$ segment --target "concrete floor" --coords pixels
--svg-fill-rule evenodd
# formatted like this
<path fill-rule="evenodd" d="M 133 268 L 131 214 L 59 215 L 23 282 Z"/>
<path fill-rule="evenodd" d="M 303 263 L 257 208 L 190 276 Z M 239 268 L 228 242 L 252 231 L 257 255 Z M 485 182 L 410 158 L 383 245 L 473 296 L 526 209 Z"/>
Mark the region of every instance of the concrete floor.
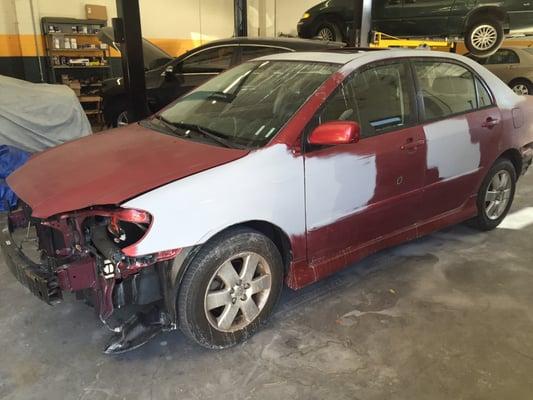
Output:
<path fill-rule="evenodd" d="M 532 399 L 533 388 L 533 224 L 520 230 L 498 229 L 489 233 L 480 233 L 463 226 L 457 226 L 412 243 L 382 252 L 325 281 L 299 292 L 287 291 L 270 325 L 246 343 L 230 350 L 210 352 L 188 343 L 180 333 L 164 333 L 142 349 L 114 358 L 100 353 L 108 334 L 95 319 L 91 308 L 71 300 L 51 309 L 30 295 L 8 272 L 4 264 L 0 264 L 0 399 L 211 399 L 407 399 Z M 533 174 L 522 180 L 512 213 L 533 205 Z"/>

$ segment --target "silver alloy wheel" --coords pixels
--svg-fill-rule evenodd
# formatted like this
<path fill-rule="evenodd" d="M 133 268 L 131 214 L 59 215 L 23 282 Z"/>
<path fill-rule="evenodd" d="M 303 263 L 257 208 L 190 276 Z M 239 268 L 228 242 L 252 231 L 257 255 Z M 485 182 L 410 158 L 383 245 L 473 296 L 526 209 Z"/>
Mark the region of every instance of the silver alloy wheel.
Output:
<path fill-rule="evenodd" d="M 516 94 L 521 95 L 529 95 L 529 90 L 527 86 L 527 85 L 520 83 L 513 85 L 512 89 Z"/>
<path fill-rule="evenodd" d="M 256 319 L 264 307 L 270 295 L 272 284 L 272 276 L 270 266 L 264 258 L 257 253 L 245 252 L 236 255 L 223 263 L 216 271 L 211 278 L 204 297 L 204 307 L 206 316 L 211 326 L 221 332 L 235 332 L 245 328 Z"/>
<path fill-rule="evenodd" d="M 512 179 L 510 173 L 506 170 L 501 170 L 495 174 L 488 187 L 485 196 L 485 210 L 487 217 L 491 220 L 497 220 L 502 216 L 506 209 L 511 197 L 512 185 Z"/>
<path fill-rule="evenodd" d="M 324 28 L 320 29 L 317 35 L 321 40 L 328 41 L 335 41 L 335 34 L 331 29 L 327 27 L 322 27 Z"/>
<path fill-rule="evenodd" d="M 485 51 L 492 48 L 496 43 L 498 38 L 498 34 L 496 29 L 491 25 L 484 24 L 477 27 L 471 32 L 470 36 L 472 45 L 476 50 Z"/>
<path fill-rule="evenodd" d="M 128 125 L 128 120 L 127 111 L 122 111 L 117 118 L 117 127 L 125 126 Z"/>

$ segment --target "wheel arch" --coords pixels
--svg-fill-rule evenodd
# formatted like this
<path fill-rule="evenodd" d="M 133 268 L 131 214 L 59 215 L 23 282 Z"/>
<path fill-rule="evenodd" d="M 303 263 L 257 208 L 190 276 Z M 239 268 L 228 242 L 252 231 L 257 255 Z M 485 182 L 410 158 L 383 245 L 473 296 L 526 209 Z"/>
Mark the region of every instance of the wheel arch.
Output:
<path fill-rule="evenodd" d="M 523 165 L 522 166 L 523 162 L 522 157 L 520 153 L 517 149 L 512 148 L 507 150 L 501 154 L 498 158 L 499 159 L 507 159 L 512 162 L 512 163 L 515 168 L 517 179 L 520 177 Z"/>
<path fill-rule="evenodd" d="M 513 83 L 519 81 L 526 81 L 530 83 L 531 84 L 533 84 L 533 82 L 529 78 L 521 76 L 517 77 L 515 77 L 508 82 L 508 85 L 511 86 L 512 86 Z"/>
<path fill-rule="evenodd" d="M 507 12 L 501 8 L 496 6 L 485 6 L 474 9 L 467 17 L 464 27 L 465 34 L 470 25 L 475 21 L 482 18 L 487 16 L 494 17 L 504 25 L 504 29 L 507 26 L 509 21 Z"/>

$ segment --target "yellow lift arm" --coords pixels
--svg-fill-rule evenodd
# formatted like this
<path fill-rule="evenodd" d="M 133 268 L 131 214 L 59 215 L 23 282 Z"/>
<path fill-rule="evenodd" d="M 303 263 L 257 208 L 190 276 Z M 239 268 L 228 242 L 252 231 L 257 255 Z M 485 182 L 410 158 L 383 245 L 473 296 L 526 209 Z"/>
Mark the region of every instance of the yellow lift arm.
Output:
<path fill-rule="evenodd" d="M 382 32 L 372 32 L 372 40 L 368 47 L 375 48 L 429 48 L 444 51 L 454 51 L 455 47 L 455 43 L 447 39 L 439 40 L 411 39 L 404 39 L 395 37 Z"/>

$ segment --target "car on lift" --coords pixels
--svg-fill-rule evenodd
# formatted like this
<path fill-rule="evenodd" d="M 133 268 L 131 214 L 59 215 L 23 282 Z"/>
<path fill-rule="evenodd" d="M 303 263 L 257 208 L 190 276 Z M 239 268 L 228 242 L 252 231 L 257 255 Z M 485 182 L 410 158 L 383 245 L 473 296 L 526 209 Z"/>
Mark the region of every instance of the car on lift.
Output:
<path fill-rule="evenodd" d="M 240 63 L 260 56 L 284 52 L 320 50 L 331 48 L 338 48 L 345 45 L 334 42 L 329 43 L 316 40 L 306 40 L 291 38 L 257 38 L 241 37 L 213 41 L 193 49 L 178 57 L 162 64 L 163 55 L 155 51 L 151 51 L 152 56 L 147 60 L 145 55 L 146 83 L 148 106 L 151 112 L 156 112 L 184 94 L 195 88 L 209 79 Z M 127 98 L 122 78 L 105 79 L 102 86 L 103 108 L 104 119 L 109 127 L 128 124 L 127 107 Z M 109 43 L 113 43 L 113 32 L 111 28 L 103 28 L 101 36 L 106 35 L 102 39 Z M 152 47 L 158 49 L 155 45 L 147 41 Z"/>
<path fill-rule="evenodd" d="M 488 69 L 509 85 L 514 92 L 521 95 L 533 95 L 533 48 L 517 47 L 501 48 L 495 53 L 487 58 L 483 58 L 475 57 L 468 53 L 467 56 L 475 60 Z"/>
<path fill-rule="evenodd" d="M 468 50 L 475 56 L 484 57 L 491 55 L 499 48 L 506 34 L 533 34 L 533 2 L 521 0 L 492 1 L 486 0 L 447 0 L 427 1 L 405 0 L 372 0 L 372 30 L 399 37 L 463 37 Z M 353 24 L 355 7 L 361 8 L 362 0 L 330 0 L 319 3 L 305 12 L 298 24 L 298 35 L 303 38 L 319 37 L 331 41 L 347 41 Z"/>
<path fill-rule="evenodd" d="M 181 329 L 187 337 L 208 348 L 225 348 L 244 341 L 268 320 L 278 300 L 284 283 L 294 290 L 309 285 L 375 252 L 465 220 L 482 231 L 497 228 L 511 207 L 518 178 L 529 168 L 533 157 L 533 98 L 518 96 L 496 76 L 472 60 L 456 54 L 418 50 L 351 51 L 281 53 L 246 62 L 218 76 L 184 96 L 158 114 L 140 122 L 70 142 L 34 156 L 6 180 L 22 201 L 22 208 L 1 216 L 0 248 L 13 274 L 37 296 L 49 304 L 60 300 L 63 292 L 75 292 L 95 306 L 99 318 L 116 333 L 105 352 L 119 353 L 139 346 L 162 330 Z M 38 245 L 41 257 L 31 260 L 27 254 Z M 38 241 L 27 236 L 35 228 Z M 129 317 L 127 309 L 143 311 Z M 117 321 L 116 309 L 124 316 Z M 29 246 L 24 253 L 18 244 Z"/>

